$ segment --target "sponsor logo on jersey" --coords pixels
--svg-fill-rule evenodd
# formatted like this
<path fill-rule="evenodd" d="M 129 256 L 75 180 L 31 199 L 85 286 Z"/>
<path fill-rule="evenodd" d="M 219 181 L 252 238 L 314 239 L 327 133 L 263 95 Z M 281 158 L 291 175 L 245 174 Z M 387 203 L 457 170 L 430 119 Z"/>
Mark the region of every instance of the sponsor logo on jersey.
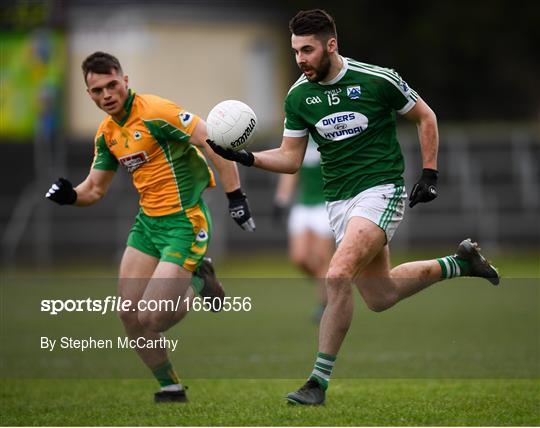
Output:
<path fill-rule="evenodd" d="M 142 136 L 141 132 L 137 131 L 135 131 L 133 135 L 135 140 L 139 140 L 143 137 Z"/>
<path fill-rule="evenodd" d="M 336 88 L 334 89 L 326 90 L 323 92 L 327 95 L 336 95 L 341 93 L 342 91 L 342 89 L 340 88 Z"/>
<path fill-rule="evenodd" d="M 322 103 L 322 101 L 320 97 L 318 96 L 313 96 L 311 97 L 307 97 L 305 100 L 306 104 L 310 105 Z"/>
<path fill-rule="evenodd" d="M 208 236 L 207 232 L 203 229 L 200 229 L 195 240 L 199 242 L 207 240 Z"/>
<path fill-rule="evenodd" d="M 361 94 L 361 87 L 359 86 L 350 86 L 348 87 L 347 88 L 347 95 L 351 100 L 355 100 L 360 98 Z"/>
<path fill-rule="evenodd" d="M 245 142 L 249 137 L 255 128 L 256 122 L 254 118 L 252 118 L 249 123 L 242 135 L 239 138 L 235 140 L 230 144 L 232 148 L 235 148 L 245 143 Z"/>
<path fill-rule="evenodd" d="M 135 170 L 148 161 L 148 157 L 145 151 L 141 151 L 136 153 L 124 156 L 118 159 L 121 165 L 125 167 L 129 173 L 133 173 Z"/>
<path fill-rule="evenodd" d="M 193 118 L 193 115 L 190 113 L 186 111 L 182 111 L 179 115 L 179 118 L 182 124 L 185 129 L 189 125 Z"/>
<path fill-rule="evenodd" d="M 319 135 L 328 140 L 337 141 L 343 140 L 360 134 L 367 129 L 369 120 L 365 115 L 357 112 L 339 112 L 324 117 L 317 122 L 315 126 Z"/>

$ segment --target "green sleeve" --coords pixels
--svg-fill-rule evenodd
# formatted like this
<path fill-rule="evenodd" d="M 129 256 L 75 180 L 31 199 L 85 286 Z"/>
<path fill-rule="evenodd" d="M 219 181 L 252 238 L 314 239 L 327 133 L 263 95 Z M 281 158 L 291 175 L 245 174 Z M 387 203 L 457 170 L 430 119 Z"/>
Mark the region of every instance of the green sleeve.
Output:
<path fill-rule="evenodd" d="M 286 99 L 284 104 L 285 116 L 285 120 L 284 127 L 286 130 L 297 131 L 302 131 L 308 128 L 308 125 L 296 111 L 293 105 L 293 101 L 290 95 Z"/>
<path fill-rule="evenodd" d="M 386 69 L 385 78 L 380 77 L 381 81 L 379 87 L 380 95 L 384 103 L 394 110 L 401 114 L 405 114 L 415 105 L 419 95 L 404 81 L 398 73 L 393 70 Z"/>
<path fill-rule="evenodd" d="M 94 159 L 92 166 L 93 169 L 105 170 L 109 170 L 116 171 L 118 167 L 118 162 L 117 160 L 110 151 L 107 145 L 103 133 L 96 138 L 95 144 L 95 148 Z"/>
<path fill-rule="evenodd" d="M 191 136 L 179 128 L 173 125 L 167 121 L 160 119 L 155 119 L 153 120 L 143 120 L 146 127 L 156 140 L 165 141 L 188 142 Z"/>

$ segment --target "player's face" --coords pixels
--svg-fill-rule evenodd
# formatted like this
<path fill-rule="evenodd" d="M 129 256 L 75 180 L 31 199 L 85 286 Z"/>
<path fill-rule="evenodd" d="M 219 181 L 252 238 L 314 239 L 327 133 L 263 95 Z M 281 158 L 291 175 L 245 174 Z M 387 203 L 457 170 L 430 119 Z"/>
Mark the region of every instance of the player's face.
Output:
<path fill-rule="evenodd" d="M 291 43 L 297 64 L 309 81 L 314 82 L 324 81 L 330 70 L 331 64 L 329 51 L 327 45 L 313 35 L 299 36 L 292 34 Z"/>
<path fill-rule="evenodd" d="M 88 73 L 87 78 L 87 91 L 92 99 L 99 108 L 114 117 L 124 115 L 123 106 L 129 94 L 128 89 L 128 75 L 119 74 L 116 70 L 112 69 L 110 74 L 106 74 Z"/>

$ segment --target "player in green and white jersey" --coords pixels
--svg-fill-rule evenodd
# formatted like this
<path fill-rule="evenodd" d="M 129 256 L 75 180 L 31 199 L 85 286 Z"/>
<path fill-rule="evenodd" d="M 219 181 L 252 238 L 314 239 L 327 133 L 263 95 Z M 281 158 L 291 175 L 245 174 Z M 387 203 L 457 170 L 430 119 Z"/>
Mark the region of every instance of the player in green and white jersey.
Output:
<path fill-rule="evenodd" d="M 498 272 L 482 257 L 476 244 L 467 239 L 460 243 L 456 254 L 432 260 L 410 262 L 391 268 L 389 243 L 403 216 L 406 195 L 402 175 L 404 167 L 403 159 L 396 136 L 396 112 L 417 125 L 423 164 L 422 175 L 412 189 L 409 206 L 430 201 L 437 196 L 437 168 L 438 134 L 436 116 L 427 104 L 393 70 L 366 64 L 341 56 L 338 52 L 337 33 L 333 19 L 324 10 L 301 11 L 290 21 L 291 43 L 297 64 L 304 74 L 291 88 L 285 101 L 285 128 L 281 147 L 257 153 L 225 151 L 214 144 L 209 144 L 219 155 L 243 164 L 281 173 L 295 173 L 301 165 L 310 134 L 319 146 L 328 214 L 338 247 L 330 263 L 326 279 L 327 305 L 320 324 L 318 352 L 313 370 L 306 384 L 286 397 L 290 403 L 315 405 L 324 403 L 326 390 L 340 348 L 351 322 L 353 311 L 352 283 L 356 285 L 367 306 L 374 311 L 386 310 L 402 300 L 441 280 L 458 276 L 476 276 L 486 278 L 495 285 L 499 282 Z"/>
<path fill-rule="evenodd" d="M 318 325 L 326 304 L 326 297 L 325 278 L 331 258 L 335 249 L 332 230 L 330 229 L 323 191 L 323 180 L 321 168 L 321 159 L 315 142 L 310 137 L 302 165 L 297 174 L 284 174 L 280 175 L 274 201 L 274 216 L 277 221 L 281 220 L 292 201 L 296 190 L 295 201 L 291 208 L 288 220 L 289 254 L 290 260 L 316 282 L 319 305 L 314 314 L 314 320 Z"/>

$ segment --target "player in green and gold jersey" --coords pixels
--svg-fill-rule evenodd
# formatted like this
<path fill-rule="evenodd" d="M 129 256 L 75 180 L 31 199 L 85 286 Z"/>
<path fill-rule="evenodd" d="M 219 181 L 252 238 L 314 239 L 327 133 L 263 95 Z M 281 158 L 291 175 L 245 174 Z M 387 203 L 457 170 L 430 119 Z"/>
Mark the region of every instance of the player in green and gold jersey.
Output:
<path fill-rule="evenodd" d="M 196 293 L 211 300 L 212 308 L 219 311 L 225 294 L 209 260 L 205 258 L 212 232 L 211 217 L 201 194 L 206 188 L 215 186 L 214 177 L 202 152 L 204 150 L 215 166 L 228 197 L 231 217 L 245 230 L 252 231 L 255 227 L 246 198 L 240 188 L 240 181 L 236 165 L 219 157 L 207 148 L 205 141 L 207 137 L 206 124 L 199 117 L 170 101 L 153 95 L 138 95 L 128 88 L 128 76 L 124 74 L 118 59 L 108 53 L 96 52 L 85 59 L 82 65 L 84 79 L 90 99 L 107 114 L 96 133 L 94 161 L 87 178 L 75 188 L 64 178 L 57 179 L 46 194 L 47 198 L 62 205 L 89 206 L 99 201 L 107 192 L 119 163 L 132 175 L 133 183 L 140 195 L 140 211 L 130 232 L 120 267 L 119 294 L 123 301 L 131 301 L 132 305 L 119 313 L 127 334 L 132 339 L 159 340 L 162 333 L 180 321 L 186 314 L 186 301 Z M 142 361 L 151 369 L 162 389 L 154 395 L 156 402 L 187 401 L 186 393 L 168 358 L 166 348 L 145 348 L 136 349 Z M 174 307 L 164 305 L 153 311 L 149 302 L 175 302 Z"/>
<path fill-rule="evenodd" d="M 211 143 L 212 148 L 223 157 L 243 164 L 281 173 L 295 173 L 301 165 L 309 135 L 316 141 L 321 154 L 325 196 L 330 223 L 335 235 L 337 246 L 326 276 L 327 305 L 320 324 L 319 350 L 312 373 L 304 386 L 286 396 L 290 403 L 313 405 L 322 404 L 339 349 L 351 323 L 353 308 L 352 284 L 356 285 L 367 306 L 374 311 L 387 310 L 398 302 L 443 279 L 459 276 L 476 276 L 486 278 L 495 285 L 499 282 L 498 273 L 481 255 L 475 243 L 465 239 L 459 246 L 456 254 L 437 259 L 407 263 L 391 268 L 389 243 L 403 216 L 406 195 L 403 178 L 404 162 L 396 135 L 396 113 L 417 124 L 424 170 L 411 192 L 410 208 L 421 202 L 429 202 L 437 196 L 437 173 L 438 132 L 436 116 L 426 103 L 394 70 L 367 64 L 342 56 L 338 52 L 337 32 L 333 19 L 324 10 L 301 11 L 290 21 L 291 43 L 297 63 L 303 74 L 290 89 L 285 101 L 285 126 L 282 143 L 279 148 L 256 153 L 228 151 Z"/>

